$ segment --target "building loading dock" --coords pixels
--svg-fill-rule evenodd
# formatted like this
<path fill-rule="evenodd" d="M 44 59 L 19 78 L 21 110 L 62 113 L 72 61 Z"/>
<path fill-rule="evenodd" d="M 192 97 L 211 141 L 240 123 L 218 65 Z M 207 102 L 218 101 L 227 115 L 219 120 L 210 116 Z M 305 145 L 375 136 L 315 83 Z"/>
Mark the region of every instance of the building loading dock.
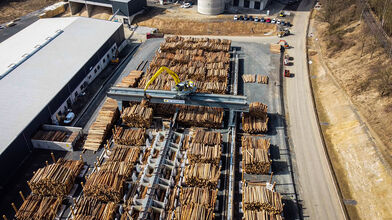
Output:
<path fill-rule="evenodd" d="M 41 19 L 16 34 L 0 44 L 0 61 L 0 106 L 0 132 L 0 176 L 3 180 L 1 184 L 6 184 L 6 180 L 15 172 L 22 161 L 29 155 L 33 148 L 31 138 L 42 124 L 52 123 L 56 118 L 57 113 L 64 112 L 81 92 L 109 63 L 124 40 L 123 26 L 119 23 L 80 17 L 71 17 L 69 18 L 61 18 Z"/>

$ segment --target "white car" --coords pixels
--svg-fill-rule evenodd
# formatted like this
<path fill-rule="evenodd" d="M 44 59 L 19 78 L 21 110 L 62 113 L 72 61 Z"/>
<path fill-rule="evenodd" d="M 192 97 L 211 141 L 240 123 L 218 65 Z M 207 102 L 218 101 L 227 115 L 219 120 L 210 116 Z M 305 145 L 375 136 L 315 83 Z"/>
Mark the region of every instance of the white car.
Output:
<path fill-rule="evenodd" d="M 190 8 L 191 6 L 191 4 L 189 3 L 185 3 L 179 7 L 184 8 Z"/>
<path fill-rule="evenodd" d="M 254 19 L 255 22 L 258 22 L 259 20 L 258 16 L 257 18 L 256 16 Z"/>
<path fill-rule="evenodd" d="M 64 124 L 70 124 L 73 120 L 75 118 L 75 114 L 73 112 L 69 112 L 66 116 L 65 121 L 64 119 Z"/>
<path fill-rule="evenodd" d="M 276 24 L 280 24 L 281 22 L 282 21 L 278 20 L 277 19 Z"/>
<path fill-rule="evenodd" d="M 234 15 L 234 19 L 235 21 L 238 20 L 238 16 L 236 15 Z"/>
<path fill-rule="evenodd" d="M 276 18 L 272 19 L 271 23 L 274 24 L 276 23 L 276 19 L 274 19 Z"/>

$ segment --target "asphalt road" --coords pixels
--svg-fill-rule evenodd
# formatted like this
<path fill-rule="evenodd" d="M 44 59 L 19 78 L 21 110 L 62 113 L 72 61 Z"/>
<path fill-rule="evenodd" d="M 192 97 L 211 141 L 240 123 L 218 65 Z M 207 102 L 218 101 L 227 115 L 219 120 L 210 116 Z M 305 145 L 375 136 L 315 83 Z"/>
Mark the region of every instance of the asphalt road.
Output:
<path fill-rule="evenodd" d="M 286 37 L 286 39 L 293 48 L 288 50 L 288 54 L 294 58 L 294 65 L 288 68 L 295 76 L 291 78 L 285 78 L 285 84 L 286 106 L 289 117 L 289 131 L 295 157 L 296 171 L 299 182 L 299 190 L 303 204 L 303 215 L 305 219 L 332 219 L 336 220 L 341 219 L 345 219 L 344 210 L 340 200 L 339 196 L 327 158 L 317 124 L 318 122 L 315 111 L 308 78 L 307 60 L 305 55 L 306 45 L 306 30 L 310 13 L 308 9 L 311 7 L 313 0 L 303 0 L 296 13 L 294 20 L 294 25 L 292 29 L 293 35 Z"/>

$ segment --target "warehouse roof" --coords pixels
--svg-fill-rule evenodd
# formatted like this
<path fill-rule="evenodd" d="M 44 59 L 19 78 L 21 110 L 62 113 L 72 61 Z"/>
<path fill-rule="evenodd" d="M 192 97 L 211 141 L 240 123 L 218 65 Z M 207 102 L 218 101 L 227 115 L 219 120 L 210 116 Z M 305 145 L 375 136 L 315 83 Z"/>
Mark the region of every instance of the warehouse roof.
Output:
<path fill-rule="evenodd" d="M 71 17 L 67 18 L 59 18 L 41 19 L 16 34 L 0 44 L 0 75 L 4 75 L 0 80 L 0 155 L 12 142 L 30 123 L 49 103 L 56 95 L 63 88 L 94 54 L 112 35 L 122 25 L 118 23 L 101 20 L 78 17 Z M 4 73 L 8 71 L 6 75 Z"/>

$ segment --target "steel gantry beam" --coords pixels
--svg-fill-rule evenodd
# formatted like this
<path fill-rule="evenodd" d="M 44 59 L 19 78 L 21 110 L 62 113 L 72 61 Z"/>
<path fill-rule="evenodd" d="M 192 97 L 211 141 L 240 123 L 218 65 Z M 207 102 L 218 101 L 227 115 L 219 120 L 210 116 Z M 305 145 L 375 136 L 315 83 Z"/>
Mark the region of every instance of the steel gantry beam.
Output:
<path fill-rule="evenodd" d="M 215 107 L 227 109 L 235 111 L 244 112 L 249 112 L 249 107 L 246 96 L 230 95 L 211 94 L 201 93 L 197 93 L 189 96 L 189 98 L 184 100 L 182 99 L 176 99 L 177 92 L 173 91 L 155 90 L 147 90 L 146 93 L 149 97 L 149 101 L 152 103 L 175 104 L 191 105 L 196 106 L 200 106 Z M 122 101 L 132 101 L 141 102 L 144 98 L 144 89 L 131 88 L 113 87 L 107 93 L 108 97 L 115 99 L 119 102 L 119 108 L 121 109 Z"/>

